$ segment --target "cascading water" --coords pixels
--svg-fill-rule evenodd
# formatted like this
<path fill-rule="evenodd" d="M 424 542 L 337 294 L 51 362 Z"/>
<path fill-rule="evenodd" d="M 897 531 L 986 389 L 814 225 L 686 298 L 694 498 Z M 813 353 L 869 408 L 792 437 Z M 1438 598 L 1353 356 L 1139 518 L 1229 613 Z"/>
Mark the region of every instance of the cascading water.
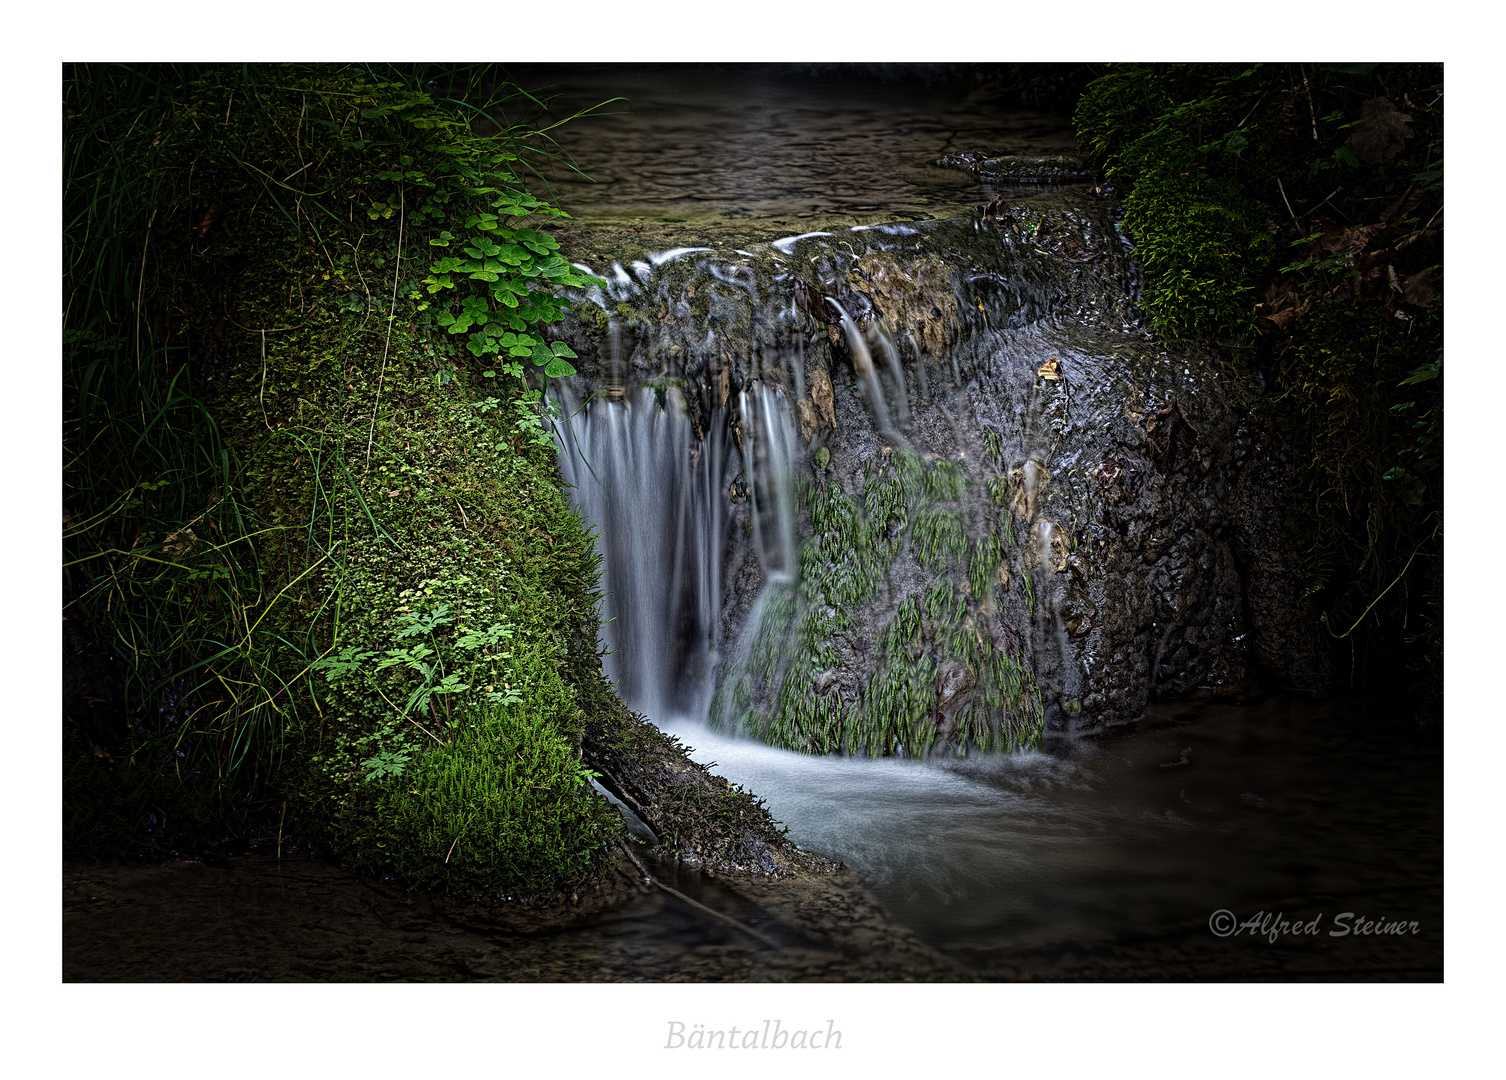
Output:
<path fill-rule="evenodd" d="M 633 391 L 582 398 L 580 386 L 565 382 L 554 390 L 562 419 L 556 426 L 560 467 L 576 505 L 597 535 L 606 586 L 604 603 L 605 669 L 629 705 L 650 715 L 705 714 L 717 657 L 724 570 L 749 544 L 768 580 L 789 579 L 796 567 L 791 491 L 791 462 L 795 437 L 783 393 L 760 383 L 743 388 L 732 411 L 719 406 L 710 413 L 711 435 L 697 440 L 681 389 L 642 386 Z M 728 503 L 747 501 L 751 536 L 736 529 Z"/>
<path fill-rule="evenodd" d="M 780 389 L 757 381 L 739 393 L 739 426 L 754 548 L 765 576 L 770 581 L 789 581 L 798 570 L 794 525 L 793 467 L 796 451 L 796 437 L 785 396 Z"/>
<path fill-rule="evenodd" d="M 898 438 L 892 426 L 880 379 L 874 367 L 867 342 L 852 316 L 836 301 L 828 298 L 828 302 L 838 312 L 851 356 L 853 368 L 870 408 L 874 425 L 879 432 L 894 441 Z M 903 386 L 901 374 L 900 381 L 902 390 Z"/>
<path fill-rule="evenodd" d="M 695 441 L 678 391 L 666 392 L 662 401 L 647 387 L 620 401 L 598 398 L 582 403 L 576 387 L 567 384 L 556 390 L 563 420 L 558 426 L 561 474 L 573 490 L 575 504 L 597 533 L 607 589 L 604 605 L 606 643 L 610 649 L 603 666 L 633 707 L 655 714 L 693 708 L 715 645 L 715 618 L 720 593 L 722 501 L 720 496 L 727 455 L 726 440 Z"/>
<path fill-rule="evenodd" d="M 739 192 L 735 228 L 633 226 L 579 255 L 612 270 L 607 289 L 570 296 L 581 314 L 566 336 L 582 357 L 580 380 L 561 397 L 573 406 L 605 389 L 575 420 L 574 435 L 603 481 L 562 457 L 582 508 L 604 534 L 612 670 L 630 702 L 767 801 L 798 843 L 845 860 L 900 918 L 940 947 L 1006 974 L 1089 969 L 1121 979 L 1165 971 L 1186 979 L 1190 957 L 1212 957 L 1201 970 L 1227 976 L 1231 957 L 1272 956 L 1271 950 L 1218 950 L 1205 913 L 1220 907 L 1254 911 L 1274 897 L 1356 895 L 1375 902 L 1371 870 L 1414 825 L 1413 803 L 1396 803 L 1385 784 L 1358 800 L 1334 802 L 1332 820 L 1359 819 L 1353 808 L 1405 807 L 1369 834 L 1377 855 L 1358 873 L 1364 833 L 1323 834 L 1310 796 L 1371 767 L 1337 760 L 1329 721 L 1294 725 L 1285 705 L 1194 707 L 1199 719 L 1151 700 L 1158 690 L 1228 692 L 1239 685 L 1247 621 L 1233 549 L 1260 539 L 1241 520 L 1248 447 L 1260 439 L 1249 375 L 1218 358 L 1147 339 L 1135 314 L 1136 270 L 1116 231 L 1111 203 L 1083 191 L 992 203 L 986 212 L 849 227 L 817 219 L 783 238 L 761 226 Z M 1098 729 L 1142 717 L 1137 729 L 1062 752 L 977 756 L 974 751 L 1038 746 L 1045 732 Z M 1201 439 L 1177 458 L 1154 420 L 1173 401 Z M 1376 756 L 1369 717 L 1351 727 L 1355 760 L 1398 766 L 1406 754 Z M 688 184 L 674 217 L 689 218 L 706 200 L 704 170 L 682 169 Z M 763 190 L 805 190 L 787 178 L 809 158 L 800 140 Z M 633 446 L 652 483 L 605 459 L 615 445 Z M 739 143 L 735 177 L 742 181 L 768 156 Z M 669 626 L 690 626 L 699 652 L 676 651 Z M 680 579 L 698 558 L 696 603 Z M 796 756 L 789 749 L 892 760 Z M 998 961 L 1023 946 L 1019 968 Z"/>
<path fill-rule="evenodd" d="M 933 262 L 907 272 L 893 254 L 917 243 L 913 227 L 862 229 L 865 257 L 823 231 L 772 242 L 769 256 L 678 247 L 633 261 L 633 275 L 615 261 L 605 286 L 570 298 L 604 312 L 593 367 L 557 393 L 562 472 L 599 537 L 604 570 L 606 667 L 628 704 L 656 718 L 687 716 L 779 744 L 819 752 L 925 755 L 935 746 L 1029 746 L 1039 730 L 1040 705 L 1022 653 L 1036 636 L 1008 629 L 1010 603 L 977 593 L 976 611 L 956 586 L 996 556 L 998 523 L 978 515 L 969 491 L 987 486 L 946 461 L 925 461 L 905 433 L 915 420 L 891 317 L 909 346 L 923 399 L 931 401 L 927 362 L 950 365 L 952 395 L 963 389 L 958 352 L 965 342 L 949 275 Z M 869 490 L 856 505 L 833 477 L 811 479 L 811 464 L 829 459 L 828 441 Z M 1031 310 L 1047 284 L 1025 273 L 993 325 L 1009 325 L 1012 310 Z M 847 371 L 863 405 L 855 415 L 834 389 Z M 934 408 L 959 448 L 964 440 L 944 402 Z M 969 369 L 991 366 L 975 343 L 963 351 Z M 813 263 L 825 290 L 806 285 L 796 267 Z M 831 282 L 869 283 L 837 300 Z M 967 530 L 984 533 L 967 569 Z"/>
<path fill-rule="evenodd" d="M 1215 510 L 1235 418 L 1218 384 L 1171 362 L 1133 326 L 1134 269 L 1101 204 L 1084 201 L 1046 227 L 984 218 L 815 231 L 734 248 L 676 246 L 632 257 L 604 251 L 605 285 L 567 294 L 578 313 L 565 332 L 581 359 L 581 375 L 562 390 L 561 469 L 602 540 L 608 668 L 629 704 L 657 719 L 676 714 L 804 752 L 920 757 L 1037 746 L 1046 733 L 1134 718 L 1157 682 L 1240 678 L 1237 580 Z M 1176 461 L 1145 458 L 1150 425 L 1173 398 L 1208 442 L 1171 477 Z M 1190 533 L 1176 521 L 1207 520 Z"/>

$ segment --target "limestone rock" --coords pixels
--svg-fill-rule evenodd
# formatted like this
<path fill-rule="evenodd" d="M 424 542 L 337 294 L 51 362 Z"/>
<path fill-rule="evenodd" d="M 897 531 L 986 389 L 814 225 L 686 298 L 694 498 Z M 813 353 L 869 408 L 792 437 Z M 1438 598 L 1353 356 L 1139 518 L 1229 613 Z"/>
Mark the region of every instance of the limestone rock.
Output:
<path fill-rule="evenodd" d="M 822 422 L 821 426 L 829 430 L 835 429 L 837 425 L 835 409 L 835 397 L 830 376 L 824 367 L 814 364 L 808 373 L 811 386 L 811 398 L 820 416 Z"/>

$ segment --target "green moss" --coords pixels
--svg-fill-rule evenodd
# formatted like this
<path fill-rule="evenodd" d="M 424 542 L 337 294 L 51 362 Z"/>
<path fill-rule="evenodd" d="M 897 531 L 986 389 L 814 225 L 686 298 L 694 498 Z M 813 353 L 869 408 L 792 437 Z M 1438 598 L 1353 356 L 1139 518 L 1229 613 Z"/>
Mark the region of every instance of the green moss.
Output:
<path fill-rule="evenodd" d="M 1441 715 L 1441 336 L 1443 161 L 1443 68 L 1436 64 L 1131 64 L 1106 66 L 1084 92 L 1075 116 L 1080 141 L 1102 161 L 1125 200 L 1124 225 L 1148 274 L 1143 304 L 1157 333 L 1254 346 L 1256 362 L 1274 374 L 1280 422 L 1314 471 L 1293 480 L 1309 507 L 1301 542 L 1308 550 L 1309 583 L 1351 677 L 1386 684 L 1407 668 L 1419 713 Z"/>
<path fill-rule="evenodd" d="M 1244 344 L 1254 337 L 1255 288 L 1278 248 L 1266 225 L 1269 214 L 1241 187 L 1241 166 L 1225 140 L 1209 142 L 1237 123 L 1230 101 L 1257 81 L 1230 71 L 1217 86 L 1197 84 L 1207 97 L 1194 97 L 1194 81 L 1167 67 L 1132 65 L 1112 71 L 1089 86 L 1079 104 L 1075 120 L 1086 141 L 1110 159 L 1109 174 L 1124 188 L 1124 229 L 1133 239 L 1150 283 L 1143 304 L 1155 330 L 1166 337 L 1215 337 Z"/>
<path fill-rule="evenodd" d="M 970 583 L 972 596 L 981 602 L 1003 557 L 995 537 L 968 542 L 960 513 L 935 504 L 962 497 L 966 479 L 961 467 L 944 461 L 929 469 L 918 455 L 896 450 L 887 466 L 867 465 L 861 503 L 836 484 L 806 482 L 799 496 L 812 525 L 802 549 L 799 586 L 770 586 L 747 658 L 733 661 L 723 673 L 711 714 L 716 725 L 802 752 L 921 756 L 943 750 L 936 718 L 938 657 L 962 660 L 977 676 L 977 689 L 949 725 L 946 746 L 963 755 L 968 747 L 1014 749 L 1038 744 L 1040 707 L 1033 681 L 1014 659 L 994 652 L 990 636 L 979 632 L 967 595 L 951 577 Z M 916 561 L 942 576 L 922 594 L 904 599 L 877 637 L 877 668 L 852 706 L 839 695 L 817 693 L 818 679 L 845 667 L 839 644 L 852 630 L 850 612 L 874 599 L 901 553 L 911 519 L 910 546 Z"/>
<path fill-rule="evenodd" d="M 999 432 L 991 428 L 985 428 L 983 432 L 985 443 L 985 462 L 991 466 L 998 467 L 1002 450 L 1002 437 Z"/>
<path fill-rule="evenodd" d="M 505 883 L 512 888 L 544 892 L 556 887 L 572 866 L 583 876 L 593 853 L 622 828 L 616 816 L 600 799 L 567 797 L 584 784 L 578 740 L 550 728 L 547 705 L 542 709 L 497 710 L 469 715 L 450 742 L 422 755 L 399 777 L 386 780 L 368 815 L 358 815 L 362 830 L 345 837 L 357 857 L 388 865 L 409 880 L 424 885 Z"/>
<path fill-rule="evenodd" d="M 1002 554 L 997 538 L 991 536 L 980 541 L 974 541 L 971 546 L 968 567 L 969 582 L 975 598 L 981 601 L 991 590 L 999 567 L 1002 561 Z"/>
<path fill-rule="evenodd" d="M 149 761 L 186 807 L 232 802 L 275 820 L 354 863 L 456 888 L 542 892 L 578 877 L 620 826 L 579 772 L 585 717 L 580 690 L 596 673 L 598 560 L 583 523 L 564 498 L 549 443 L 539 438 L 537 396 L 466 349 L 432 320 L 444 305 L 418 286 L 445 231 L 459 234 L 500 195 L 476 190 L 445 147 L 453 115 L 401 87 L 330 69 L 209 69 L 158 97 L 148 124 L 128 110 L 88 138 L 116 138 L 124 159 L 156 180 L 130 243 L 158 254 L 144 276 L 150 365 L 79 330 L 68 360 L 78 442 L 69 499 L 75 517 L 106 523 L 74 544 L 110 548 L 129 527 L 141 555 L 123 577 L 86 548 L 66 592 L 99 637 L 135 635 L 131 677 L 156 689 L 129 701 L 134 746 L 171 746 L 183 756 Z M 66 800 L 80 837 L 109 803 L 89 769 L 73 769 Z M 383 664 L 380 659 L 420 643 L 403 629 L 410 615 L 434 616 L 421 661 Z M 110 517 L 145 482 L 156 531 Z M 207 191 L 221 202 L 224 218 L 203 229 Z M 147 788 L 115 772 L 126 806 Z M 305 197 L 265 180 L 299 174 Z M 123 386 L 133 395 L 128 412 L 103 395 Z M 139 400 L 147 431 L 123 430 Z M 215 376 L 213 396 L 193 397 L 206 370 Z M 100 77 L 127 86 L 134 74 L 111 68 Z M 502 636 L 484 648 L 474 644 L 489 627 Z M 85 381 L 103 365 L 116 382 Z M 184 460 L 160 486 L 164 461 Z M 80 272 L 69 289 L 92 287 Z"/>
<path fill-rule="evenodd" d="M 923 483 L 927 497 L 938 502 L 959 500 L 964 497 L 966 486 L 966 476 L 964 467 L 959 463 L 946 460 L 938 460 L 932 468 L 924 473 Z"/>
<path fill-rule="evenodd" d="M 912 546 L 917 562 L 928 569 L 945 570 L 950 565 L 960 563 L 965 555 L 967 543 L 961 518 L 957 512 L 945 510 L 922 510 L 916 516 L 913 533 Z"/>

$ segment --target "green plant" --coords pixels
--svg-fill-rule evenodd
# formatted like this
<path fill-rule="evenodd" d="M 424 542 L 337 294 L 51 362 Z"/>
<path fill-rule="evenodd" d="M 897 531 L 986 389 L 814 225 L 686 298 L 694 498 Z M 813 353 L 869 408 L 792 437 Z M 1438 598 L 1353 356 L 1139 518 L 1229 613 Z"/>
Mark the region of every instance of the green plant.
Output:
<path fill-rule="evenodd" d="M 896 450 L 886 464 L 866 463 L 861 500 L 848 495 L 839 484 L 803 479 L 798 496 L 811 524 L 809 539 L 801 547 L 799 581 L 768 590 L 747 656 L 732 656 L 721 671 L 711 711 L 712 724 L 792 749 L 816 754 L 921 755 L 948 750 L 964 755 L 969 747 L 1018 749 L 1039 744 L 1040 697 L 1030 677 L 977 629 L 1002 553 L 994 536 L 968 542 L 960 513 L 936 507 L 936 501 L 957 499 L 966 489 L 965 471 L 955 463 L 941 461 L 930 467 L 912 451 Z M 824 674 L 851 667 L 855 610 L 895 585 L 890 572 L 905 549 L 908 532 L 913 559 L 940 579 L 921 594 L 904 598 L 878 636 L 878 665 L 856 702 L 812 688 Z M 978 694 L 939 744 L 936 713 L 937 657 L 961 659 L 978 677 Z M 973 586 L 965 591 L 952 582 L 953 575 Z"/>
<path fill-rule="evenodd" d="M 512 630 L 498 621 L 483 631 L 472 630 L 460 633 L 447 650 L 436 634 L 453 622 L 448 605 L 440 604 L 423 613 L 410 612 L 398 618 L 397 644 L 381 652 L 348 645 L 334 656 L 315 661 L 310 668 L 324 673 L 329 683 L 356 676 L 374 690 L 398 715 L 439 742 L 444 742 L 421 724 L 416 716 L 426 714 L 435 725 L 450 730 L 459 724 L 449 699 L 472 693 L 479 703 L 501 706 L 512 705 L 521 700 L 517 691 L 502 678 L 506 671 L 498 666 L 512 654 L 495 650 L 497 646 L 514 635 Z M 400 706 L 383 690 L 379 674 L 393 669 L 418 676 L 406 698 Z M 442 724 L 434 700 L 444 701 Z M 447 671 L 446 652 L 452 656 Z M 400 643 L 415 638 L 424 639 L 405 644 Z"/>
<path fill-rule="evenodd" d="M 323 66 L 73 65 L 65 73 L 65 634 L 65 704 L 75 747 L 131 761 L 131 770 L 69 767 L 65 799 L 70 849 L 103 820 L 140 830 L 159 806 L 197 808 L 169 815 L 173 828 L 251 831 L 286 805 L 289 828 L 359 864 L 413 867 L 446 851 L 397 850 L 389 828 L 395 788 L 504 718 L 523 753 L 574 762 L 511 794 L 520 821 L 585 823 L 565 847 L 530 848 L 529 881 L 579 874 L 579 852 L 599 850 L 611 827 L 581 783 L 579 686 L 595 659 L 597 555 L 559 487 L 537 382 L 550 371 L 492 372 L 434 321 L 441 314 L 506 311 L 523 310 L 530 337 L 547 327 L 560 261 L 537 249 L 491 281 L 464 276 L 425 299 L 430 239 L 523 236 L 538 202 L 522 187 L 539 103 L 480 67 L 450 73 L 448 96 L 424 93 L 434 71 Z M 512 309 L 489 288 L 505 280 L 526 285 Z M 450 862 L 449 883 L 504 888 L 508 880 L 458 875 Z M 106 731 L 89 699 L 105 699 L 123 726 Z M 506 875 L 508 864 L 475 862 L 473 872 Z M 500 153 L 516 154 L 511 170 L 492 172 Z"/>
<path fill-rule="evenodd" d="M 1351 681 L 1388 682 L 1405 669 L 1420 712 L 1438 714 L 1442 699 L 1442 393 L 1443 82 L 1440 64 L 1291 64 L 1107 64 L 1085 90 L 1075 115 L 1080 141 L 1097 156 L 1123 194 L 1125 227 L 1148 274 L 1143 306 L 1156 333 L 1170 337 L 1210 337 L 1239 350 L 1268 375 L 1280 427 L 1312 469 L 1293 478 L 1294 499 L 1302 508 L 1309 591 L 1327 625 L 1356 628 L 1342 639 Z"/>

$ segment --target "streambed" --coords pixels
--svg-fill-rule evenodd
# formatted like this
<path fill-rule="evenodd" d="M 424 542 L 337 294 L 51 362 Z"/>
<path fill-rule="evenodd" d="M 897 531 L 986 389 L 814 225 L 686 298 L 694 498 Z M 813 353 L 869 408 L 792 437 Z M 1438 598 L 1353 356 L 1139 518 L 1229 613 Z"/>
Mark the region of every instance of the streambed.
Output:
<path fill-rule="evenodd" d="M 892 917 L 964 969 L 985 977 L 1142 979 L 1353 978 L 1442 978 L 1442 738 L 1386 713 L 1384 705 L 1323 704 L 1272 697 L 1249 705 L 1195 702 L 1156 704 L 1137 725 L 1040 752 L 937 762 L 824 760 L 695 731 L 690 723 L 674 730 L 722 773 L 762 794 L 798 843 L 852 865 Z M 1218 911 L 1233 912 L 1241 925 L 1260 912 L 1315 926 L 1316 933 L 1256 936 L 1252 925 L 1221 938 L 1209 926 Z M 1407 922 L 1407 933 L 1376 937 L 1343 932 L 1355 919 L 1335 921 L 1343 912 L 1378 923 Z"/>
<path fill-rule="evenodd" d="M 845 860 L 850 870 L 802 883 L 752 883 L 654 864 L 654 873 L 703 908 L 659 890 L 640 892 L 619 882 L 610 903 L 592 915 L 508 913 L 450 906 L 319 863 L 253 855 L 214 866 L 187 861 L 137 866 L 65 866 L 63 978 L 70 981 L 955 981 L 1015 979 L 1098 980 L 1441 980 L 1443 976 L 1442 739 L 1376 709 L 1272 699 L 1254 705 L 1157 705 L 1139 726 L 1033 754 L 945 763 L 818 759 L 715 736 L 691 720 L 669 725 L 724 775 L 762 794 L 799 843 Z M 1261 912 L 1318 927 L 1315 934 L 1216 936 L 1209 920 L 1222 909 L 1245 921 Z M 1417 933 L 1332 936 L 1344 911 L 1370 921 L 1417 923 Z M 759 935 L 740 933 L 704 908 L 741 923 Z"/>

